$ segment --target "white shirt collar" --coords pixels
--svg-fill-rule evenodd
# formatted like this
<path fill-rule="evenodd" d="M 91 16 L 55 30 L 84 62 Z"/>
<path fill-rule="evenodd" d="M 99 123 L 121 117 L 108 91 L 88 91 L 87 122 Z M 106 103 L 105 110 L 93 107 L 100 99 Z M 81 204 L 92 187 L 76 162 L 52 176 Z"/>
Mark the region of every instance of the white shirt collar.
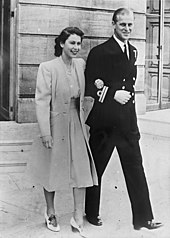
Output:
<path fill-rule="evenodd" d="M 117 35 L 113 34 L 114 39 L 115 39 L 121 48 L 124 53 L 124 45 L 126 44 L 128 50 L 128 46 L 127 41 L 125 42 L 120 41 L 116 36 Z"/>
<path fill-rule="evenodd" d="M 114 39 L 115 39 L 121 48 L 124 53 L 124 46 L 126 43 L 127 55 L 129 59 L 129 48 L 127 40 L 126 42 L 124 42 L 120 41 L 116 36 L 117 35 L 113 34 Z"/>

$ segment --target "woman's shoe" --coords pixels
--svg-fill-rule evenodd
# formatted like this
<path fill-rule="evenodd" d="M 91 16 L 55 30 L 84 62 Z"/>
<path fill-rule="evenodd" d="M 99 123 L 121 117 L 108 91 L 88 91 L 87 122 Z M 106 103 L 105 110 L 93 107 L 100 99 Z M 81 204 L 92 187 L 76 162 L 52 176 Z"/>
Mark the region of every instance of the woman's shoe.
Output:
<path fill-rule="evenodd" d="M 79 232 L 82 237 L 87 238 L 87 234 L 86 236 L 85 234 L 80 226 L 78 226 L 78 225 L 73 217 L 72 217 L 70 221 L 70 224 L 73 232 Z"/>
<path fill-rule="evenodd" d="M 48 229 L 52 231 L 56 232 L 60 231 L 60 227 L 57 221 L 56 216 L 52 214 L 48 217 L 47 213 L 45 211 L 45 222 L 47 226 Z"/>

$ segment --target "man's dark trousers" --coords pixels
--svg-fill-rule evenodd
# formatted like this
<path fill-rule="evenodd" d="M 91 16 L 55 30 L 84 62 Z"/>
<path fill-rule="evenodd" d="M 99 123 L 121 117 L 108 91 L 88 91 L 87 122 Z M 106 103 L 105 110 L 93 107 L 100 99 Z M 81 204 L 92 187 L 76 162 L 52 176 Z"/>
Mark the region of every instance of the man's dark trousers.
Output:
<path fill-rule="evenodd" d="M 133 140 L 129 141 L 126 137 L 114 129 L 109 128 L 101 129 L 94 129 L 90 128 L 90 144 L 98 176 L 99 182 L 99 186 L 90 187 L 86 189 L 86 198 L 85 211 L 87 216 L 92 218 L 96 218 L 99 214 L 100 202 L 101 184 L 102 176 L 108 163 L 114 149 L 116 147 L 119 155 L 122 168 L 124 175 L 129 196 L 131 203 L 133 219 L 133 224 L 136 225 L 141 224 L 146 221 L 153 219 L 153 216 L 149 196 L 148 188 L 146 180 L 142 163 L 142 158 L 138 140 Z M 113 199 L 114 202 L 114 196 Z"/>

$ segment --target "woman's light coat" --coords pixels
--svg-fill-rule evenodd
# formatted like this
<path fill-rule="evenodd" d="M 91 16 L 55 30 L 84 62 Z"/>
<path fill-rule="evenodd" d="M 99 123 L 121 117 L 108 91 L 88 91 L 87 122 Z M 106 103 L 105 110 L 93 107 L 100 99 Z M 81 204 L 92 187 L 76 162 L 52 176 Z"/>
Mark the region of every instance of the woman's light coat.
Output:
<path fill-rule="evenodd" d="M 70 163 L 69 156 L 69 117 L 69 108 L 71 96 L 67 77 L 63 62 L 60 56 L 53 60 L 46 62 L 40 64 L 37 77 L 36 96 L 35 98 L 37 118 L 40 129 L 40 136 L 35 141 L 33 147 L 33 164 L 34 164 L 32 173 L 37 177 L 48 191 L 53 191 L 57 189 L 66 188 L 69 184 Z M 84 100 L 85 81 L 84 76 L 84 71 L 85 63 L 83 59 L 75 58 L 73 61 L 80 87 L 80 101 L 79 106 L 80 108 L 79 113 L 80 121 L 90 157 L 90 163 L 93 181 L 94 186 L 98 184 L 98 181 L 95 167 L 88 141 L 87 130 L 85 123 L 85 118 L 89 112 L 93 104 L 92 98 Z M 41 136 L 46 136 L 50 134 L 53 138 L 53 145 L 52 149 L 47 149 L 42 145 Z M 81 153 L 80 156 L 80 163 L 85 163 L 81 166 L 88 166 L 84 160 L 81 160 Z"/>

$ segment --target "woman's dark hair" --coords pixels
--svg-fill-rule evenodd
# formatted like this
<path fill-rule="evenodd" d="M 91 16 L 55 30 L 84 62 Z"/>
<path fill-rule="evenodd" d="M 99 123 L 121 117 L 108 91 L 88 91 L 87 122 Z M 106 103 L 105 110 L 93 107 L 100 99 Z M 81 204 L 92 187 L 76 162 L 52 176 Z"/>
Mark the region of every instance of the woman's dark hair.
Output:
<path fill-rule="evenodd" d="M 84 33 L 79 28 L 75 27 L 68 27 L 64 29 L 63 29 L 59 36 L 57 38 L 56 36 L 55 43 L 55 51 L 54 55 L 56 56 L 60 56 L 62 53 L 62 46 L 61 48 L 60 43 L 65 43 L 65 42 L 69 37 L 71 35 L 75 34 L 81 37 L 81 42 L 83 39 Z"/>

